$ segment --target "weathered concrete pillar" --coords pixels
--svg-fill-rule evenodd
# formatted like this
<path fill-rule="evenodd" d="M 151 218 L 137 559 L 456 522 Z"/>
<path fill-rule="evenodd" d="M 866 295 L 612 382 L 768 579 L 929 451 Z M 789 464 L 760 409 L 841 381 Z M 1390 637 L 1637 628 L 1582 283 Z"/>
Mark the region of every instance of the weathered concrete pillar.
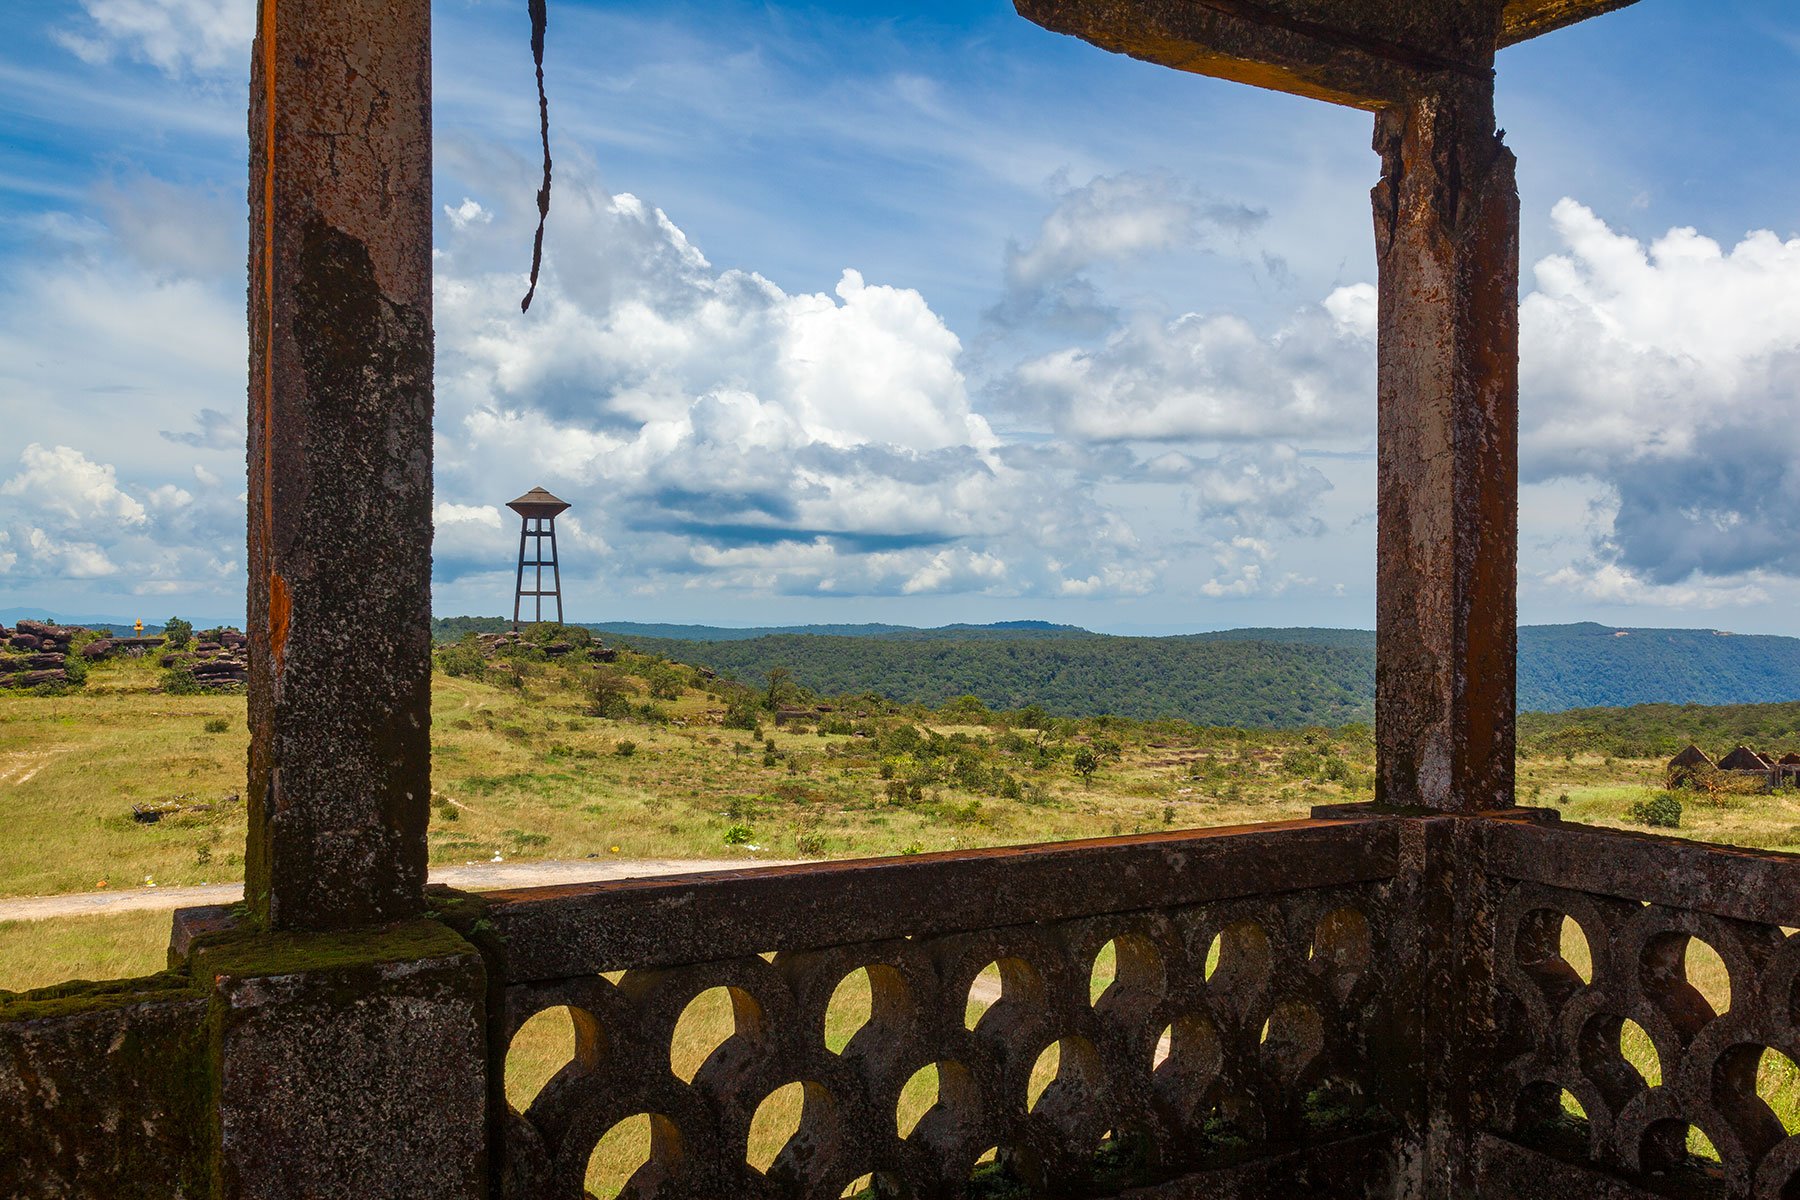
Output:
<path fill-rule="evenodd" d="M 1375 147 L 1383 158 L 1383 175 L 1373 194 L 1380 285 L 1379 366 L 1377 697 L 1378 802 L 1458 813 L 1511 806 L 1514 779 L 1517 526 L 1518 205 L 1512 156 L 1495 130 L 1491 79 L 1455 75 L 1416 100 L 1382 111 L 1376 119 Z"/>
<path fill-rule="evenodd" d="M 249 609 L 251 630 L 248 898 L 256 914 L 276 929 L 331 929 L 405 918 L 421 911 L 429 792 L 429 597 L 432 442 L 430 31 L 428 0 L 261 0 L 252 74 L 250 121 Z"/>

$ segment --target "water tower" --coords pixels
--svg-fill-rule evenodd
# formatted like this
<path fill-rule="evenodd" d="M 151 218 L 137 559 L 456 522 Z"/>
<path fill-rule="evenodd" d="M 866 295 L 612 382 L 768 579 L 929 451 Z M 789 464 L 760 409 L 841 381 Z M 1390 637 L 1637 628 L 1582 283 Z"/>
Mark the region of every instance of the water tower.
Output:
<path fill-rule="evenodd" d="M 507 505 L 522 518 L 521 534 L 516 582 L 513 627 L 518 630 L 523 597 L 534 597 L 536 622 L 543 619 L 543 597 L 552 596 L 556 602 L 556 620 L 561 624 L 563 616 L 554 522 L 556 517 L 571 506 L 540 487 L 536 487 Z M 524 572 L 527 567 L 535 568 L 534 589 L 524 589 Z M 552 587 L 544 590 L 543 570 L 546 566 L 552 570 Z M 527 558 L 527 540 L 532 541 L 532 554 Z M 548 556 L 544 551 L 548 539 Z"/>

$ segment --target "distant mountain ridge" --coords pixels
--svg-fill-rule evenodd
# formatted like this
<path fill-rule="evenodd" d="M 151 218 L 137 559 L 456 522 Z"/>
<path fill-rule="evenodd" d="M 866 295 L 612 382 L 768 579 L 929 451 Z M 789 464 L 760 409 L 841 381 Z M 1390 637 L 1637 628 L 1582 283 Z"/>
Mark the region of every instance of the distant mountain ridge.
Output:
<path fill-rule="evenodd" d="M 1046 622 L 1011 623 L 922 629 L 900 626 L 808 626 L 755 630 L 598 623 L 589 626 L 642 648 L 755 680 L 777 665 L 790 669 L 796 681 L 825 693 L 873 691 L 897 700 L 938 703 L 966 692 L 997 708 L 1037 703 L 1056 713 L 1089 715 L 1105 711 L 1135 717 L 1176 716 L 1208 723 L 1284 726 L 1372 720 L 1375 634 L 1367 630 L 1319 628 L 1253 628 L 1154 638 L 1113 636 Z M 1719 705 L 1800 701 L 1800 638 L 1694 629 L 1626 628 L 1585 623 L 1523 627 L 1520 631 L 1519 708 L 1545 712 L 1654 703 Z"/>

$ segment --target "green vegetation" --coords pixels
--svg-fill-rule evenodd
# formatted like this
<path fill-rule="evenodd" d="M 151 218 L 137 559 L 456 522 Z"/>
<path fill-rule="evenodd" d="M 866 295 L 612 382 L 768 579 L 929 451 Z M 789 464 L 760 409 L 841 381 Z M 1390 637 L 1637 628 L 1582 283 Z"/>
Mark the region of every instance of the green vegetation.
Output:
<path fill-rule="evenodd" d="M 702 665 L 744 681 L 767 679 L 771 670 L 789 671 L 789 684 L 822 695 L 871 694 L 896 702 L 939 706 L 967 696 L 993 711 L 1017 710 L 1034 704 L 1055 715 L 1110 713 L 1141 720 L 1172 718 L 1203 724 L 1287 727 L 1372 721 L 1373 656 L 1360 650 L 1254 641 L 1211 641 L 1188 638 L 1134 639 L 1057 631 L 1033 636 L 855 637 L 784 634 L 728 641 L 700 642 L 631 638 L 635 649 Z"/>
<path fill-rule="evenodd" d="M 821 694 L 874 693 L 898 703 L 944 704 L 965 693 L 985 707 L 1004 710 L 1036 702 L 1053 714 L 1081 716 L 1107 711 L 1138 719 L 1175 717 L 1200 723 L 1290 727 L 1372 719 L 1374 635 L 1369 631 L 1334 629 L 1247 629 L 1165 638 L 1112 637 L 1038 621 L 987 626 L 951 626 L 927 630 L 881 625 L 741 629 L 624 623 L 592 627 L 640 650 L 712 668 L 747 682 L 764 680 L 771 670 L 787 671 L 790 683 Z M 1800 699 L 1800 638 L 1731 635 L 1709 630 L 1621 629 L 1589 623 L 1520 630 L 1519 701 L 1525 711 L 1554 711 L 1599 704 L 1636 704 L 1671 699 L 1709 706 Z M 495 633 L 507 625 L 498 619 L 463 617 L 435 621 L 435 637 L 448 642 L 475 630 Z"/>

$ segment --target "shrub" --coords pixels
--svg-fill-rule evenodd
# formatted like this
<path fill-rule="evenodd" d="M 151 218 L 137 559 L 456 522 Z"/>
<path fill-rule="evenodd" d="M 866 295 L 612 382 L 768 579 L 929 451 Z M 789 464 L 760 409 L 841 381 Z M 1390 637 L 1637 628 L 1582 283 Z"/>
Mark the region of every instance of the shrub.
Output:
<path fill-rule="evenodd" d="M 796 851 L 800 856 L 813 858 L 824 857 L 828 851 L 825 837 L 815 830 L 800 830 L 795 836 Z"/>
<path fill-rule="evenodd" d="M 616 718 L 627 714 L 631 710 L 630 689 L 617 672 L 606 668 L 599 668 L 590 679 L 587 688 L 589 698 L 588 711 L 591 716 L 606 718 Z"/>
<path fill-rule="evenodd" d="M 740 824 L 733 824 L 726 829 L 723 836 L 725 844 L 733 846 L 746 845 L 752 841 L 753 833 L 747 826 Z"/>
<path fill-rule="evenodd" d="M 438 667 L 448 675 L 455 677 L 465 677 L 480 676 L 486 663 L 477 636 L 471 633 L 458 642 L 441 648 L 437 653 Z"/>
<path fill-rule="evenodd" d="M 1668 828 L 1679 828 L 1682 815 L 1682 804 L 1671 792 L 1663 791 L 1653 793 L 1632 803 L 1627 812 L 1629 819 L 1646 826 Z"/>
<path fill-rule="evenodd" d="M 1075 753 L 1071 761 L 1072 770 L 1083 779 L 1084 786 L 1091 786 L 1091 780 L 1099 765 L 1098 759 L 1093 750 L 1086 747 L 1080 747 Z"/>
<path fill-rule="evenodd" d="M 727 728 L 734 728 L 760 732 L 760 719 L 757 705 L 754 700 L 745 695 L 734 696 L 728 706 L 723 724 Z"/>
<path fill-rule="evenodd" d="M 213 717 L 206 720 L 204 724 L 205 733 L 218 734 L 227 732 L 231 726 L 228 719 L 224 717 Z"/>
<path fill-rule="evenodd" d="M 174 651 L 186 648 L 193 639 L 193 628 L 191 623 L 173 615 L 164 622 L 163 633 L 166 650 Z"/>
<path fill-rule="evenodd" d="M 178 666 L 163 671 L 159 689 L 165 694 L 178 695 L 200 695 L 204 690 L 185 666 Z"/>
<path fill-rule="evenodd" d="M 656 699 L 667 700 L 679 699 L 685 682 L 682 673 L 673 666 L 666 664 L 657 664 L 649 669 L 646 676 L 651 696 Z"/>
<path fill-rule="evenodd" d="M 619 757 L 632 757 L 638 749 L 636 741 L 625 739 L 616 743 L 613 753 Z"/>

